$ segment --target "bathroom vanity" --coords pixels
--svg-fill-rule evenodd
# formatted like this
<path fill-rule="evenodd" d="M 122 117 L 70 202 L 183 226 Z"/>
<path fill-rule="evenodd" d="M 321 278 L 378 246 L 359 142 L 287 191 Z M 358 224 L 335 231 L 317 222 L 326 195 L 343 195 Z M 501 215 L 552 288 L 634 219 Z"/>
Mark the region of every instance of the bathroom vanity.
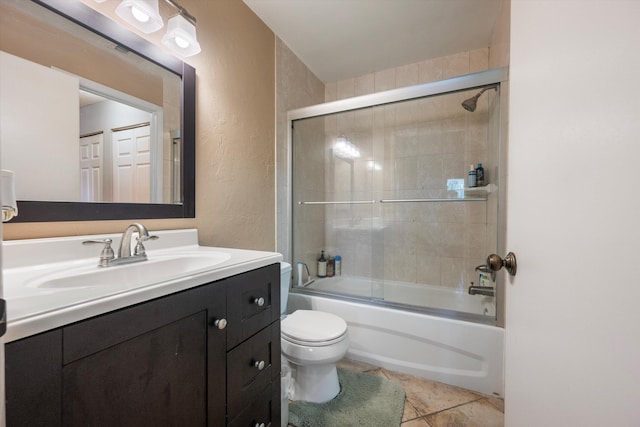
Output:
<path fill-rule="evenodd" d="M 280 255 L 275 253 L 198 247 L 195 229 L 182 232 L 161 232 L 157 245 L 164 240 L 164 249 L 152 250 L 156 242 L 147 244 L 148 268 L 157 269 L 152 260 L 225 252 L 229 257 L 212 257 L 217 263 L 212 268 L 196 263 L 194 272 L 185 263 L 181 274 L 164 282 L 134 286 L 108 291 L 99 276 L 105 269 L 86 267 L 87 258 L 71 263 L 83 273 L 71 273 L 68 282 L 56 268 L 67 261 L 18 266 L 27 245 L 37 245 L 37 241 L 5 242 L 5 282 L 9 310 L 6 354 L 7 426 L 105 425 L 280 426 Z M 78 243 L 84 238 L 40 239 L 45 246 L 54 240 L 86 255 L 88 250 Z M 54 300 L 59 308 L 46 309 L 38 296 Z M 135 276 L 143 267 L 115 266 Z M 21 298 L 34 299 L 30 315 Z M 78 282 L 78 274 L 95 281 Z M 35 258 L 48 258 L 36 249 Z M 94 285 L 95 298 L 87 297 Z M 64 283 L 74 284 L 74 289 L 64 288 Z M 66 293 L 68 304 L 62 303 Z M 94 246 L 95 260 L 99 253 Z"/>

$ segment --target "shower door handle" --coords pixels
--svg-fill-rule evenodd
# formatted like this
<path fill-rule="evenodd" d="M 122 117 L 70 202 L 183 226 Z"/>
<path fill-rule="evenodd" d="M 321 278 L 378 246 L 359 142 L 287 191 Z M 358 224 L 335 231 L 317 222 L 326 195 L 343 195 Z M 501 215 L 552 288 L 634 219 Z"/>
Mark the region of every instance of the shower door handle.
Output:
<path fill-rule="evenodd" d="M 493 254 L 489 255 L 486 262 L 487 267 L 492 271 L 496 272 L 504 267 L 511 276 L 515 276 L 517 271 L 517 266 L 516 257 L 513 252 L 509 252 L 503 259 L 499 255 Z"/>

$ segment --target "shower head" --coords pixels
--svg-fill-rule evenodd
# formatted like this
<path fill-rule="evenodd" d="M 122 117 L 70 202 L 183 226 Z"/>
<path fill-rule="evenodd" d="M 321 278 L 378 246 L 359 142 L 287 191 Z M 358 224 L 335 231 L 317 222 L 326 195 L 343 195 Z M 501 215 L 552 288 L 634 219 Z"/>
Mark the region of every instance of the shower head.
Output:
<path fill-rule="evenodd" d="M 474 112 L 476 110 L 477 106 L 477 102 L 480 96 L 487 90 L 492 89 L 497 90 L 497 84 L 495 85 L 489 86 L 484 88 L 477 94 L 471 98 L 468 99 L 462 102 L 462 107 L 466 110 L 470 112 Z"/>

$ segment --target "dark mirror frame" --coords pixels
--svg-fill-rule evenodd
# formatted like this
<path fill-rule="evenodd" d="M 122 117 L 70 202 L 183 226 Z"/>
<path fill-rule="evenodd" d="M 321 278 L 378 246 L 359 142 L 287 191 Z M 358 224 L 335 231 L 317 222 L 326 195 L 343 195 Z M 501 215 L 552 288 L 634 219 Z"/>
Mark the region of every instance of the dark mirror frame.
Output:
<path fill-rule="evenodd" d="M 182 204 L 104 203 L 39 201 L 18 201 L 18 215 L 9 223 L 26 222 L 88 221 L 101 220 L 181 218 L 195 218 L 195 115 L 196 77 L 194 68 L 169 54 L 162 49 L 142 38 L 82 3 L 63 0 L 30 0 L 44 7 L 132 51 L 181 77 L 182 81 L 181 94 L 182 176 Z"/>

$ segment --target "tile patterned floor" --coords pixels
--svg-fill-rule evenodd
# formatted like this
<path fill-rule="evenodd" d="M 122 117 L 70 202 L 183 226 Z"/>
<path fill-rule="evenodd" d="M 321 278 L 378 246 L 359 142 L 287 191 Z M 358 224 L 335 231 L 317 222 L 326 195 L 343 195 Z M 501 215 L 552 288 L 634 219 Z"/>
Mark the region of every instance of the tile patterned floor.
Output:
<path fill-rule="evenodd" d="M 343 359 L 337 366 L 383 377 L 402 385 L 406 394 L 405 405 L 401 427 L 504 427 L 504 400 L 441 383 L 391 371 L 375 366 L 347 359 Z"/>

